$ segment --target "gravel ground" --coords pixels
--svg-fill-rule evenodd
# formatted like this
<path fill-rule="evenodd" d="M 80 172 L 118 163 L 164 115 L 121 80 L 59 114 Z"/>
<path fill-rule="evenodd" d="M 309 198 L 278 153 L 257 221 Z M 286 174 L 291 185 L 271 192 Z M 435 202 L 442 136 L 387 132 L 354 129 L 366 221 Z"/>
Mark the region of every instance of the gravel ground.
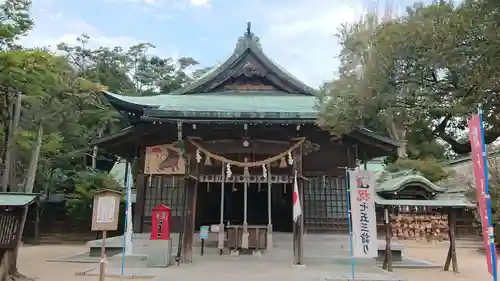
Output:
<path fill-rule="evenodd" d="M 20 272 L 39 281 L 72 281 L 93 280 L 97 277 L 81 276 L 75 276 L 75 272 L 98 266 L 92 264 L 47 262 L 48 259 L 85 252 L 87 249 L 84 245 L 74 246 L 48 246 L 27 246 L 22 248 L 20 252 L 20 262 L 19 264 Z M 395 269 L 395 273 L 399 276 L 410 281 L 422 281 L 437 280 L 441 281 L 470 280 L 492 280 L 486 269 L 486 263 L 484 255 L 479 253 L 475 247 L 465 246 L 457 249 L 458 264 L 460 273 L 456 274 L 452 272 L 445 272 L 441 269 Z M 448 248 L 447 243 L 433 244 L 410 242 L 403 242 L 406 246 L 405 251 L 405 255 L 412 258 L 429 261 L 440 264 L 444 264 Z"/>

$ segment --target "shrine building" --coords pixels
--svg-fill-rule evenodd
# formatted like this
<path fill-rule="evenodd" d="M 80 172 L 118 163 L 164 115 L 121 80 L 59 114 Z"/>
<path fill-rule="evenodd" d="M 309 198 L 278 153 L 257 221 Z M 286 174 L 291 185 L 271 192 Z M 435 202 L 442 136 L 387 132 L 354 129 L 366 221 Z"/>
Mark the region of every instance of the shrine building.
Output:
<path fill-rule="evenodd" d="M 137 195 L 133 219 L 135 232 L 151 232 L 151 209 L 162 203 L 172 208 L 172 228 L 174 232 L 184 232 L 183 248 L 188 256 L 192 246 L 194 233 L 203 225 L 212 226 L 212 230 L 222 233 L 240 229 L 227 237 L 219 235 L 218 247 L 265 248 L 272 244 L 272 232 L 292 232 L 292 189 L 296 171 L 303 212 L 301 233 L 328 232 L 348 232 L 348 211 L 346 181 L 346 169 L 358 166 L 360 162 L 391 154 L 398 148 L 398 142 L 376 134 L 368 129 L 357 129 L 343 136 L 334 136 L 317 125 L 316 91 L 298 80 L 266 56 L 259 40 L 249 29 L 239 38 L 233 52 L 228 59 L 188 85 L 173 92 L 152 96 L 128 96 L 117 93 L 103 92 L 114 109 L 127 119 L 130 126 L 115 134 L 103 137 L 94 142 L 99 148 L 135 162 L 134 177 Z"/>

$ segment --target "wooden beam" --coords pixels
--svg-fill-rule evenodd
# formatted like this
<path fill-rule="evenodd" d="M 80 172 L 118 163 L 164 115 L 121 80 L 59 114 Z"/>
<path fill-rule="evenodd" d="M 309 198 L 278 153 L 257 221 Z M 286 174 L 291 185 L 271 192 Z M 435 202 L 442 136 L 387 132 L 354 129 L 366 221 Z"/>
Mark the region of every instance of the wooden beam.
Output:
<path fill-rule="evenodd" d="M 391 273 L 393 269 L 392 248 L 391 247 L 392 229 L 390 221 L 390 216 L 388 206 L 384 206 L 384 216 L 385 238 L 386 244 L 385 251 L 383 265 L 383 269 L 387 270 Z"/>
<path fill-rule="evenodd" d="M 456 252 L 456 238 L 455 234 L 456 224 L 456 214 L 454 209 L 449 207 L 448 214 L 449 238 L 450 244 L 449 249 L 444 267 L 444 271 L 448 271 L 451 263 L 452 265 L 453 272 L 458 273 L 458 266 Z"/>
<path fill-rule="evenodd" d="M 293 233 L 294 257 L 294 265 L 304 265 L 303 240 L 303 233 L 304 229 L 303 226 L 304 218 L 303 220 L 304 214 L 303 210 L 302 211 L 302 215 L 299 217 L 298 222 L 294 222 Z M 297 171 L 297 178 L 302 178 L 302 145 L 294 152 L 294 167 L 293 172 Z M 298 184 L 299 200 L 302 208 L 302 210 L 304 205 L 303 186 L 303 181 L 298 179 L 297 184 Z"/>
<path fill-rule="evenodd" d="M 198 187 L 199 181 L 197 180 L 194 181 L 190 179 L 188 174 L 188 176 L 185 180 L 187 184 L 186 184 L 187 200 L 186 212 L 184 220 L 184 225 L 183 248 L 182 263 L 193 263 L 193 244 L 195 228 L 197 197 Z M 199 170 L 199 163 L 194 164 L 194 173 L 196 178 L 198 178 Z M 191 174 L 191 171 L 188 173 Z"/>
<path fill-rule="evenodd" d="M 299 264 L 304 265 L 304 245 L 303 241 L 304 237 L 304 181 L 302 180 L 298 180 L 298 187 L 300 200 L 302 211 L 299 222 L 299 241 L 298 245 L 299 253 L 298 255 L 299 259 Z M 302 178 L 303 176 L 303 163 L 302 159 L 303 155 L 303 145 L 300 145 L 298 149 L 299 151 L 299 158 L 297 159 L 298 173 L 298 178 Z"/>

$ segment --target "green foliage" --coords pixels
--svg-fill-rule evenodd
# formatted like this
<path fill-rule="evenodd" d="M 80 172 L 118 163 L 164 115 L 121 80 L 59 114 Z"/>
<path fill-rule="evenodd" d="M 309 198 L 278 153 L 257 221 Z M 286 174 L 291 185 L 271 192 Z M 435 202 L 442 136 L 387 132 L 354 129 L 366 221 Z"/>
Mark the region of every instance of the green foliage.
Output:
<path fill-rule="evenodd" d="M 90 223 L 92 216 L 92 208 L 94 195 L 99 191 L 105 189 L 120 190 L 121 186 L 107 173 L 91 171 L 80 171 L 71 176 L 69 180 L 73 183 L 74 189 L 66 201 L 67 214 L 74 220 L 84 223 Z"/>
<path fill-rule="evenodd" d="M 86 160 L 92 153 L 89 141 L 103 135 L 118 131 L 126 125 L 115 110 L 111 109 L 100 93 L 102 89 L 133 95 L 149 95 L 176 90 L 192 81 L 192 68 L 197 65 L 197 61 L 189 57 L 176 59 L 151 55 L 149 51 L 155 47 L 149 43 L 141 43 L 126 49 L 120 47 L 104 48 L 90 48 L 89 43 L 92 39 L 84 34 L 78 38 L 77 45 L 59 44 L 57 54 L 42 48 L 27 49 L 15 43 L 29 32 L 34 24 L 30 16 L 31 0 L 5 0 L 0 5 L 0 171 L 4 172 L 6 155 L 10 154 L 12 171 L 8 184 L 14 191 L 19 190 L 27 183 L 27 172 L 37 150 L 37 133 L 42 126 L 43 131 L 36 169 L 34 192 L 58 192 L 65 191 L 70 198 L 68 209 L 72 216 L 80 219 L 88 215 L 88 197 L 97 188 L 108 185 L 115 187 L 115 183 L 108 182 L 107 176 L 86 171 L 89 164 Z M 15 96 L 22 93 L 22 103 L 20 123 L 14 128 L 9 128 L 13 115 Z M 114 162 L 114 158 L 98 151 L 96 159 Z M 14 140 L 14 146 L 8 151 L 8 139 Z"/>
<path fill-rule="evenodd" d="M 33 21 L 30 16 L 29 10 L 31 6 L 31 0 L 4 0 L 0 6 L 0 49 L 19 47 L 15 43 L 16 40 L 30 31 L 33 25 Z"/>
<path fill-rule="evenodd" d="M 500 7 L 491 1 L 482 0 L 478 1 L 467 0 L 456 6 L 443 0 L 427 6 L 420 3 L 408 8 L 405 14 L 397 16 L 391 13 L 381 16 L 370 14 L 354 24 L 344 26 L 338 34 L 342 45 L 338 78 L 324 86 L 322 99 L 318 100 L 321 111 L 321 124 L 337 134 L 348 132 L 357 126 L 368 127 L 397 139 L 408 141 L 408 153 L 416 152 L 418 159 L 433 156 L 443 150 L 435 140 L 439 138 L 445 141 L 456 154 L 470 153 L 470 146 L 460 133 L 466 126 L 466 118 L 475 112 L 478 104 L 482 102 L 487 124 L 485 140 L 490 143 L 500 136 L 499 110 L 500 106 L 498 61 L 500 57 Z"/>
<path fill-rule="evenodd" d="M 437 182 L 446 178 L 449 176 L 448 172 L 444 169 L 442 165 L 434 160 L 430 159 L 422 160 L 399 159 L 393 163 L 389 163 L 386 167 L 386 171 L 393 173 L 401 171 L 413 170 L 418 172 L 427 179 L 432 182 Z"/>

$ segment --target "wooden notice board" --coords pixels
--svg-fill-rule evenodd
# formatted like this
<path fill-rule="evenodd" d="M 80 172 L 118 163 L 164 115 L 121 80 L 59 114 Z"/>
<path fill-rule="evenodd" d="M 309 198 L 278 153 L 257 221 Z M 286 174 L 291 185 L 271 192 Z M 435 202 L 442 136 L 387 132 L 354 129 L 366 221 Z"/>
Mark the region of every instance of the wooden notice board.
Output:
<path fill-rule="evenodd" d="M 94 231 L 113 231 L 118 229 L 119 211 L 120 202 L 122 197 L 122 193 L 117 191 L 111 190 L 103 190 L 95 195 L 93 205 L 92 225 L 91 230 Z"/>

